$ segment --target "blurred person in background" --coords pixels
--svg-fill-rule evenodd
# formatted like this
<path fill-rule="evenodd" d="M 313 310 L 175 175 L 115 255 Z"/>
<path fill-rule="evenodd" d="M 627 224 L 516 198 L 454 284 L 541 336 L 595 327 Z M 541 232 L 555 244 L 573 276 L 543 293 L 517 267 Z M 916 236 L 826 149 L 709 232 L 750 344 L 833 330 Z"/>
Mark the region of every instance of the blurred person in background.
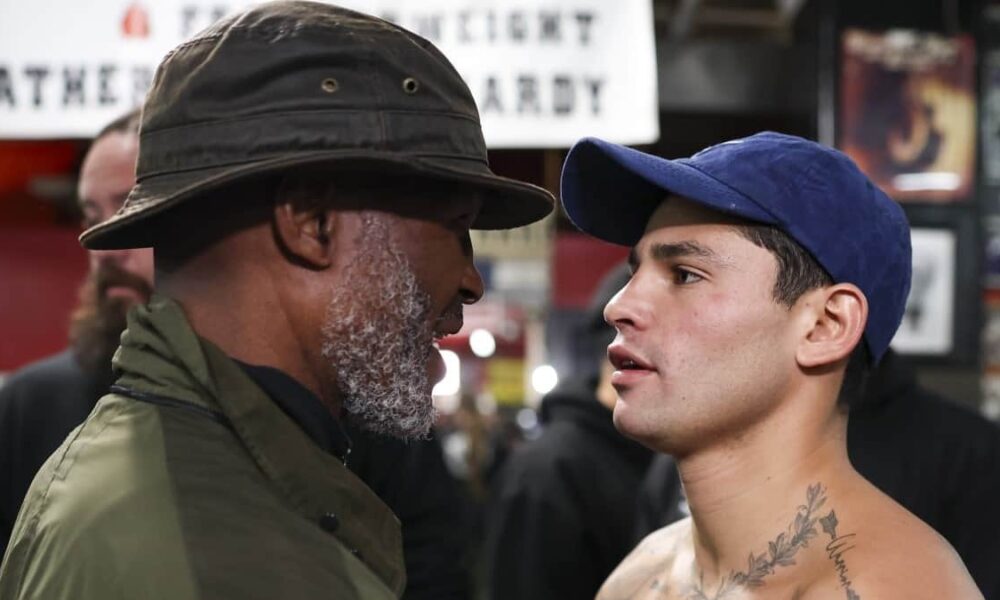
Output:
<path fill-rule="evenodd" d="M 411 522 L 445 515 L 449 492 L 429 469 L 444 470 L 440 454 L 399 456 L 397 440 L 422 440 L 432 428 L 431 386 L 444 370 L 432 340 L 461 328 L 463 305 L 478 301 L 484 287 L 473 262 L 469 228 L 516 228 L 550 213 L 553 197 L 542 189 L 491 173 L 472 96 L 453 68 L 431 43 L 387 22 L 330 5 L 295 1 L 263 4 L 219 22 L 166 57 L 142 112 L 137 183 L 117 215 L 86 230 L 80 240 L 91 250 L 153 246 L 157 254 L 155 295 L 132 311 L 114 362 L 115 382 L 86 420 L 47 460 L 27 493 L 0 572 L 0 598 L 150 598 L 399 597 L 406 586 L 402 536 L 411 531 L 431 545 L 454 534 L 439 527 L 413 528 Z M 402 116 L 391 124 L 358 116 L 380 114 L 394 102 Z M 348 431 L 363 430 L 378 439 L 366 447 L 353 447 Z M 420 573 L 451 558 L 439 553 L 411 568 Z M 425 597 L 455 597 L 438 580 Z M 352 460 L 373 487 L 368 487 L 346 469 Z M 395 502 L 412 510 L 399 512 L 403 526 L 389 509 Z M 356 56 L 369 52 L 361 75 Z M 233 92 L 219 99 L 220 86 Z"/>
<path fill-rule="evenodd" d="M 847 454 L 859 473 L 943 536 L 958 553 L 987 600 L 1000 599 L 1000 512 L 994 509 L 1000 494 L 1000 427 L 975 412 L 937 395 L 920 386 L 908 361 L 890 349 L 864 384 L 864 394 L 859 398 L 844 398 L 850 410 L 847 428 Z M 635 543 L 656 530 L 688 516 L 690 512 L 673 457 L 661 454 L 656 456 L 650 466 L 639 493 Z"/>
<path fill-rule="evenodd" d="M 632 548 L 636 493 L 652 454 L 647 448 L 621 435 L 613 426 L 612 415 L 616 394 L 610 383 L 612 369 L 605 352 L 615 332 L 603 319 L 603 306 L 628 281 L 628 271 L 624 264 L 605 276 L 594 296 L 579 338 L 589 362 L 579 373 L 565 375 L 558 388 L 544 397 L 540 409 L 542 428 L 540 436 L 523 444 L 511 454 L 497 477 L 487 517 L 486 556 L 490 596 L 497 600 L 592 599 L 605 579 Z"/>
<path fill-rule="evenodd" d="M 88 272 L 80 291 L 79 304 L 71 318 L 69 349 L 24 367 L 11 375 L 0 388 L 0 493 L 0 557 L 6 548 L 9 536 L 25 493 L 40 466 L 74 428 L 84 421 L 100 397 L 105 394 L 113 381 L 110 359 L 118 347 L 129 307 L 148 301 L 153 285 L 153 252 L 149 247 L 107 251 L 88 251 Z M 78 200 L 85 228 L 102 223 L 118 211 L 135 182 L 135 166 L 138 150 L 138 111 L 114 120 L 98 133 L 84 158 L 78 184 Z"/>

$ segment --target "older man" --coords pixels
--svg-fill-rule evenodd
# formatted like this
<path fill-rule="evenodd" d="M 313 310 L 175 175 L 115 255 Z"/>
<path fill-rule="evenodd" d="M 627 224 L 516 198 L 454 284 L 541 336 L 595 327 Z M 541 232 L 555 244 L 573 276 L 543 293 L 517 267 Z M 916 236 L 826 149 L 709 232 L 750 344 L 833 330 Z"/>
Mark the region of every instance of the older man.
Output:
<path fill-rule="evenodd" d="M 613 419 L 619 431 L 675 458 L 692 515 L 647 537 L 606 580 L 598 598 L 798 598 L 804 600 L 879 598 L 982 598 L 960 559 L 944 539 L 858 474 L 849 462 L 846 447 L 846 410 L 838 403 L 842 384 L 853 390 L 862 371 L 881 360 L 902 318 L 910 277 L 910 233 L 902 209 L 870 182 L 844 154 L 797 137 L 764 133 L 714 146 L 686 159 L 669 161 L 598 140 L 584 140 L 570 151 L 563 175 L 563 201 L 570 217 L 585 231 L 609 241 L 631 246 L 632 279 L 607 306 L 604 317 L 619 331 L 608 355 L 616 370 L 611 381 L 618 393 Z"/>
<path fill-rule="evenodd" d="M 88 419 L 47 462 L 30 488 L 0 574 L 0 596 L 7 598 L 228 598 L 396 598 L 405 586 L 398 522 L 386 506 L 344 467 L 349 447 L 339 418 L 343 412 L 369 430 L 402 438 L 425 437 L 433 421 L 429 390 L 444 368 L 432 341 L 461 327 L 462 305 L 479 300 L 483 284 L 473 265 L 469 229 L 514 227 L 542 218 L 551 210 L 552 197 L 539 188 L 496 176 L 489 170 L 476 108 L 467 88 L 445 58 L 427 41 L 378 19 L 325 4 L 279 1 L 225 19 L 172 51 L 161 64 L 143 111 L 136 185 L 117 216 L 85 232 L 81 239 L 89 249 L 153 246 L 156 252 L 156 293 L 149 304 L 132 312 L 115 363 L 119 378 Z"/>
<path fill-rule="evenodd" d="M 69 349 L 18 370 L 0 388 L 0 470 L 7 476 L 0 480 L 0 558 L 4 552 L 21 504 L 34 476 L 47 458 L 88 415 L 114 381 L 111 361 L 125 327 L 127 310 L 134 304 L 149 301 L 153 279 L 153 251 L 149 248 L 88 251 L 89 271 L 80 293 L 80 303 L 72 318 Z M 345 429 L 352 448 L 346 464 L 390 507 L 403 526 L 403 549 L 408 578 L 404 600 L 467 598 L 470 581 L 461 559 L 471 536 L 463 527 L 455 527 L 454 519 L 463 503 L 458 485 L 446 470 L 439 441 L 433 437 L 409 442 L 378 436 L 360 429 L 348 420 Z M 135 182 L 135 166 L 138 152 L 140 112 L 134 111 L 109 123 L 95 137 L 83 161 L 77 192 L 85 228 L 109 220 L 120 208 Z M 293 405 L 281 405 L 294 418 Z M 309 424 L 308 415 L 302 415 L 301 423 Z M 259 372 L 245 366 L 249 373 Z"/>

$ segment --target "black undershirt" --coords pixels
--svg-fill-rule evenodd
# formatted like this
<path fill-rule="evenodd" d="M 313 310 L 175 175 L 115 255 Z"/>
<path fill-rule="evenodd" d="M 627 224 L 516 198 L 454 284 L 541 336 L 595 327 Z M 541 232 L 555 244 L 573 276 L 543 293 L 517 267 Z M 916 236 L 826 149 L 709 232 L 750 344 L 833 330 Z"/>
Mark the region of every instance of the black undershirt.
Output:
<path fill-rule="evenodd" d="M 327 408 L 318 397 L 293 378 L 282 371 L 271 367 L 247 364 L 234 359 L 243 370 L 320 448 L 338 458 L 346 465 L 352 446 L 352 442 L 341 422 Z"/>

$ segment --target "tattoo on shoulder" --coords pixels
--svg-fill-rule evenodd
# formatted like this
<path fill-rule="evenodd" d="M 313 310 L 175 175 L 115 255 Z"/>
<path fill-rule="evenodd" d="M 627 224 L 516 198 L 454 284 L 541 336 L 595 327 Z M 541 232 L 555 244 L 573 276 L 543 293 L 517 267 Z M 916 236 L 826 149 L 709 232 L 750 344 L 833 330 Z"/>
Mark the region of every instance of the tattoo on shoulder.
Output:
<path fill-rule="evenodd" d="M 846 552 L 854 548 L 853 542 L 856 535 L 854 533 L 838 535 L 836 528 L 840 524 L 833 509 L 827 516 L 820 518 L 821 527 L 831 540 L 826 547 L 828 557 L 833 561 L 841 588 L 845 590 L 847 600 L 860 600 L 860 597 L 853 588 L 844 556 Z"/>
<path fill-rule="evenodd" d="M 729 596 L 739 588 L 756 588 L 765 584 L 766 577 L 773 574 L 778 567 L 795 566 L 795 556 L 799 550 L 808 547 L 809 541 L 819 535 L 816 527 L 817 521 L 824 532 L 832 538 L 826 549 L 829 558 L 834 561 L 840 585 L 845 591 L 847 600 L 860 600 L 860 596 L 853 590 L 844 556 L 853 546 L 855 534 L 837 535 L 838 521 L 834 510 L 825 516 L 819 516 L 820 510 L 826 503 L 826 488 L 820 483 L 808 486 L 805 503 L 799 506 L 794 520 L 785 531 L 768 543 L 768 551 L 757 554 L 751 551 L 748 556 L 746 570 L 734 571 L 723 577 L 716 592 L 710 596 L 706 591 L 702 580 L 688 588 L 685 595 L 687 600 L 721 600 Z"/>

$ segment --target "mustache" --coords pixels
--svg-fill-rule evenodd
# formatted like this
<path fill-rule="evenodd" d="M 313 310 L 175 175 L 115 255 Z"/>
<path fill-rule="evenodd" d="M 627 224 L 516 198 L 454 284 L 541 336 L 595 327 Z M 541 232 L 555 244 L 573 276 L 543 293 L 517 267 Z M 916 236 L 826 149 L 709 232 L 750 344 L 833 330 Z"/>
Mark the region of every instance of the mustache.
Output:
<path fill-rule="evenodd" d="M 115 287 L 125 287 L 133 289 L 143 297 L 148 299 L 152 292 L 152 287 L 146 280 L 111 263 L 102 263 L 96 270 L 93 275 L 94 290 L 99 302 L 103 302 L 109 289 Z"/>
<path fill-rule="evenodd" d="M 463 320 L 464 305 L 460 299 L 456 299 L 443 311 L 438 320 Z"/>
<path fill-rule="evenodd" d="M 439 328 L 442 324 L 457 323 L 460 330 L 464 322 L 464 304 L 460 298 L 455 298 L 434 321 L 434 329 Z"/>

